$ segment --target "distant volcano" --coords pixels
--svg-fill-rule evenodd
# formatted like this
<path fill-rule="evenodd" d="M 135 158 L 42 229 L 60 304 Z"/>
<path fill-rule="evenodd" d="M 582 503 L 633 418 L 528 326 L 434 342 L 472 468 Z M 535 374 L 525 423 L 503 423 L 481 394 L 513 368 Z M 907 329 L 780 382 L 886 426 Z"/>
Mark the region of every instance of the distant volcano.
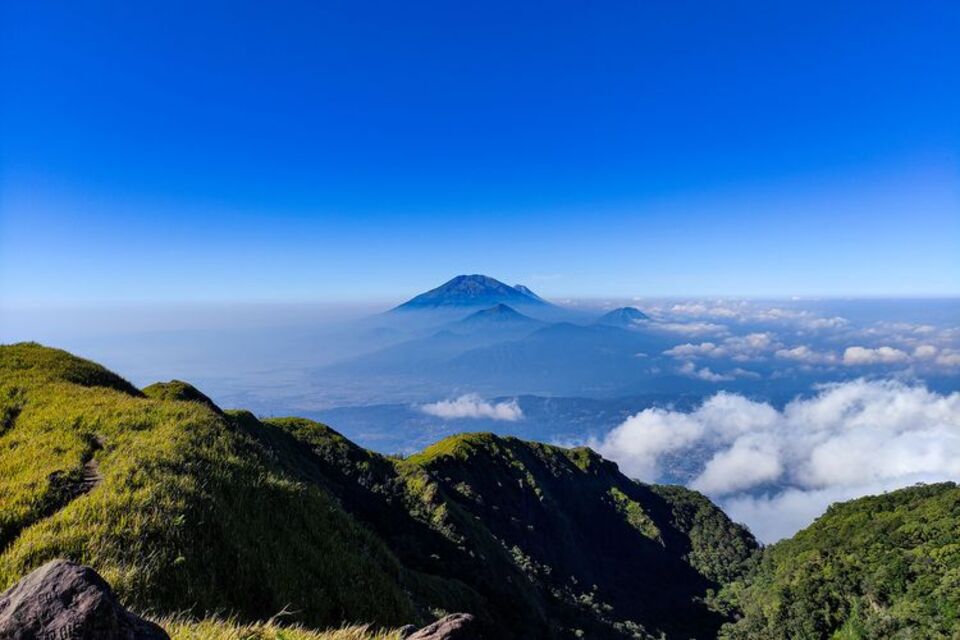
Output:
<path fill-rule="evenodd" d="M 595 324 L 599 324 L 626 328 L 634 325 L 638 322 L 650 320 L 650 317 L 638 309 L 631 307 L 622 307 L 609 312 L 600 317 Z"/>
<path fill-rule="evenodd" d="M 489 308 L 475 312 L 457 323 L 458 326 L 469 327 L 500 326 L 529 326 L 542 325 L 542 322 L 518 312 L 506 304 L 499 304 Z"/>
<path fill-rule="evenodd" d="M 438 309 L 464 307 L 488 308 L 503 304 L 513 307 L 550 306 L 550 304 L 522 285 L 510 286 L 491 277 L 476 274 L 458 276 L 438 287 L 419 295 L 397 307 L 396 310 Z"/>

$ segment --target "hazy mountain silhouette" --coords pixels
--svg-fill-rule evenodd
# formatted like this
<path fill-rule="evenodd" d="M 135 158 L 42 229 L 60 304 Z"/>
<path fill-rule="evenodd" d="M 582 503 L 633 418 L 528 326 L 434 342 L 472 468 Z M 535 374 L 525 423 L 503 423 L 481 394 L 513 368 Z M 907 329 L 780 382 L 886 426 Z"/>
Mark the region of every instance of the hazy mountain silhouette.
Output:
<path fill-rule="evenodd" d="M 627 328 L 634 326 L 636 323 L 650 320 L 649 316 L 638 309 L 631 307 L 621 307 L 605 314 L 596 320 L 596 324 L 606 325 Z"/>
<path fill-rule="evenodd" d="M 435 309 L 453 307 L 481 307 L 486 308 L 501 304 L 517 306 L 537 306 L 550 304 L 535 294 L 525 286 L 519 285 L 512 287 L 489 276 L 475 274 L 457 276 L 442 285 L 417 296 L 395 308 L 395 310 Z"/>
<path fill-rule="evenodd" d="M 544 322 L 525 315 L 502 303 L 489 308 L 478 311 L 455 323 L 454 328 L 477 329 L 503 327 L 531 327 L 544 326 Z"/>

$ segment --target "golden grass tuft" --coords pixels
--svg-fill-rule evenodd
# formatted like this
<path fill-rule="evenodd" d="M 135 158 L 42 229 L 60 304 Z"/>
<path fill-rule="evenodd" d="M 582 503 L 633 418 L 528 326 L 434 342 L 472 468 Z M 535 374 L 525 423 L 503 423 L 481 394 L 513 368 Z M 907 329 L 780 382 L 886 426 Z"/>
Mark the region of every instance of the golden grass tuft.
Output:
<path fill-rule="evenodd" d="M 282 626 L 272 621 L 250 624 L 243 624 L 234 619 L 208 618 L 201 620 L 194 620 L 184 617 L 167 617 L 153 620 L 165 629 L 173 640 L 399 640 L 398 631 L 376 631 L 367 626 L 351 626 L 327 630 L 313 630 L 299 626 Z"/>

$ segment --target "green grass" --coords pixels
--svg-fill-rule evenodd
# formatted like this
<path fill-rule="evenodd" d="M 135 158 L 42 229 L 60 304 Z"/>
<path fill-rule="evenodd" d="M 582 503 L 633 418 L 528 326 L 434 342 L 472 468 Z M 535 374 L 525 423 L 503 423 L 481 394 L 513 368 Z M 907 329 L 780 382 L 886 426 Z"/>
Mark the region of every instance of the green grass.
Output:
<path fill-rule="evenodd" d="M 50 382 L 66 382 L 87 387 L 103 387 L 113 389 L 132 396 L 142 396 L 141 392 L 129 382 L 98 364 L 75 356 L 63 350 L 46 347 L 35 343 L 22 343 L 15 345 L 6 346 L 0 357 L 0 363 L 6 377 L 31 383 Z"/>
<path fill-rule="evenodd" d="M 660 530 L 638 502 L 631 499 L 622 491 L 616 487 L 612 487 L 607 491 L 617 508 L 623 515 L 629 524 L 639 531 L 645 536 L 653 540 L 662 541 Z"/>
<path fill-rule="evenodd" d="M 458 460 L 466 460 L 483 448 L 497 450 L 500 438 L 491 433 L 485 432 L 463 433 L 445 438 L 419 452 L 408 457 L 407 461 L 413 464 L 424 466 L 442 458 L 452 458 Z"/>
<path fill-rule="evenodd" d="M 158 382 L 148 386 L 143 389 L 143 393 L 148 397 L 159 400 L 169 400 L 190 401 L 202 404 L 216 413 L 222 414 L 222 410 L 207 396 L 190 384 L 179 380 L 172 380 L 168 382 Z"/>
<path fill-rule="evenodd" d="M 365 626 L 355 626 L 323 631 L 312 630 L 301 627 L 280 625 L 272 622 L 249 624 L 244 624 L 232 619 L 209 618 L 198 621 L 180 617 L 171 617 L 154 620 L 167 631 L 172 640 L 399 640 L 399 634 L 394 631 L 377 631 Z"/>
<path fill-rule="evenodd" d="M 109 581 L 126 604 L 144 611 L 234 612 L 248 619 L 263 619 L 284 608 L 300 612 L 297 619 L 312 625 L 338 625 L 350 620 L 397 626 L 417 619 L 411 600 L 401 587 L 399 563 L 382 542 L 348 516 L 326 492 L 283 471 L 269 451 L 228 419 L 199 402 L 149 398 L 101 367 L 62 352 L 30 344 L 0 346 L 0 415 L 16 414 L 0 437 L 0 590 L 50 559 L 63 557 L 92 566 Z M 78 477 L 88 458 L 95 457 L 104 481 L 89 493 L 59 505 L 58 477 Z"/>

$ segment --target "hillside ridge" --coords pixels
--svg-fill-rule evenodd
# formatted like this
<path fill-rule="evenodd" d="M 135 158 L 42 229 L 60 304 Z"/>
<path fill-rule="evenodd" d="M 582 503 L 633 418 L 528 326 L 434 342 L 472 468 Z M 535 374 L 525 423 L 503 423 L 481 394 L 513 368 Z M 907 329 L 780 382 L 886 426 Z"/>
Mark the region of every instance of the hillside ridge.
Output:
<path fill-rule="evenodd" d="M 98 364 L 32 342 L 0 347 L 0 591 L 48 561 L 60 558 L 93 567 L 111 583 L 125 605 L 163 617 L 227 615 L 248 626 L 286 609 L 293 612 L 288 622 L 320 628 L 373 623 L 374 630 L 426 624 L 450 612 L 470 612 L 487 638 L 743 639 L 911 637 L 908 629 L 923 628 L 930 637 L 947 637 L 960 626 L 960 554 L 956 553 L 960 490 L 951 484 L 917 487 L 837 505 L 793 538 L 764 549 L 705 496 L 679 486 L 638 483 L 622 474 L 616 464 L 586 447 L 568 448 L 482 432 L 452 435 L 407 458 L 385 456 L 360 447 L 329 426 L 303 418 L 260 418 L 245 410 L 221 410 L 209 397 L 182 380 L 155 384 L 142 391 Z"/>
<path fill-rule="evenodd" d="M 489 636 L 505 638 L 564 638 L 578 631 L 599 638 L 713 636 L 724 618 L 706 608 L 701 599 L 720 579 L 696 555 L 732 552 L 743 562 L 756 546 L 751 536 L 696 493 L 637 484 L 589 449 L 568 449 L 489 434 L 468 434 L 441 442 L 409 459 L 389 458 L 359 447 L 330 427 L 302 418 L 260 419 L 247 411 L 222 411 L 207 396 L 184 381 L 155 384 L 141 392 L 93 363 L 35 344 L 0 346 L 0 391 L 4 415 L 16 415 L 0 437 L 0 469 L 7 477 L 0 532 L 19 531 L 0 555 L 0 589 L 46 561 L 61 557 L 96 568 L 132 607 L 160 612 L 231 612 L 248 621 L 265 619 L 287 606 L 299 612 L 294 620 L 315 626 L 367 621 L 384 626 L 428 622 L 439 612 L 472 612 Z M 700 539 L 676 516 L 683 500 L 697 500 L 730 541 L 726 550 Z M 101 479 L 86 492 L 50 514 L 45 510 L 57 500 L 53 478 L 60 474 L 83 480 L 87 462 L 95 457 Z"/>

